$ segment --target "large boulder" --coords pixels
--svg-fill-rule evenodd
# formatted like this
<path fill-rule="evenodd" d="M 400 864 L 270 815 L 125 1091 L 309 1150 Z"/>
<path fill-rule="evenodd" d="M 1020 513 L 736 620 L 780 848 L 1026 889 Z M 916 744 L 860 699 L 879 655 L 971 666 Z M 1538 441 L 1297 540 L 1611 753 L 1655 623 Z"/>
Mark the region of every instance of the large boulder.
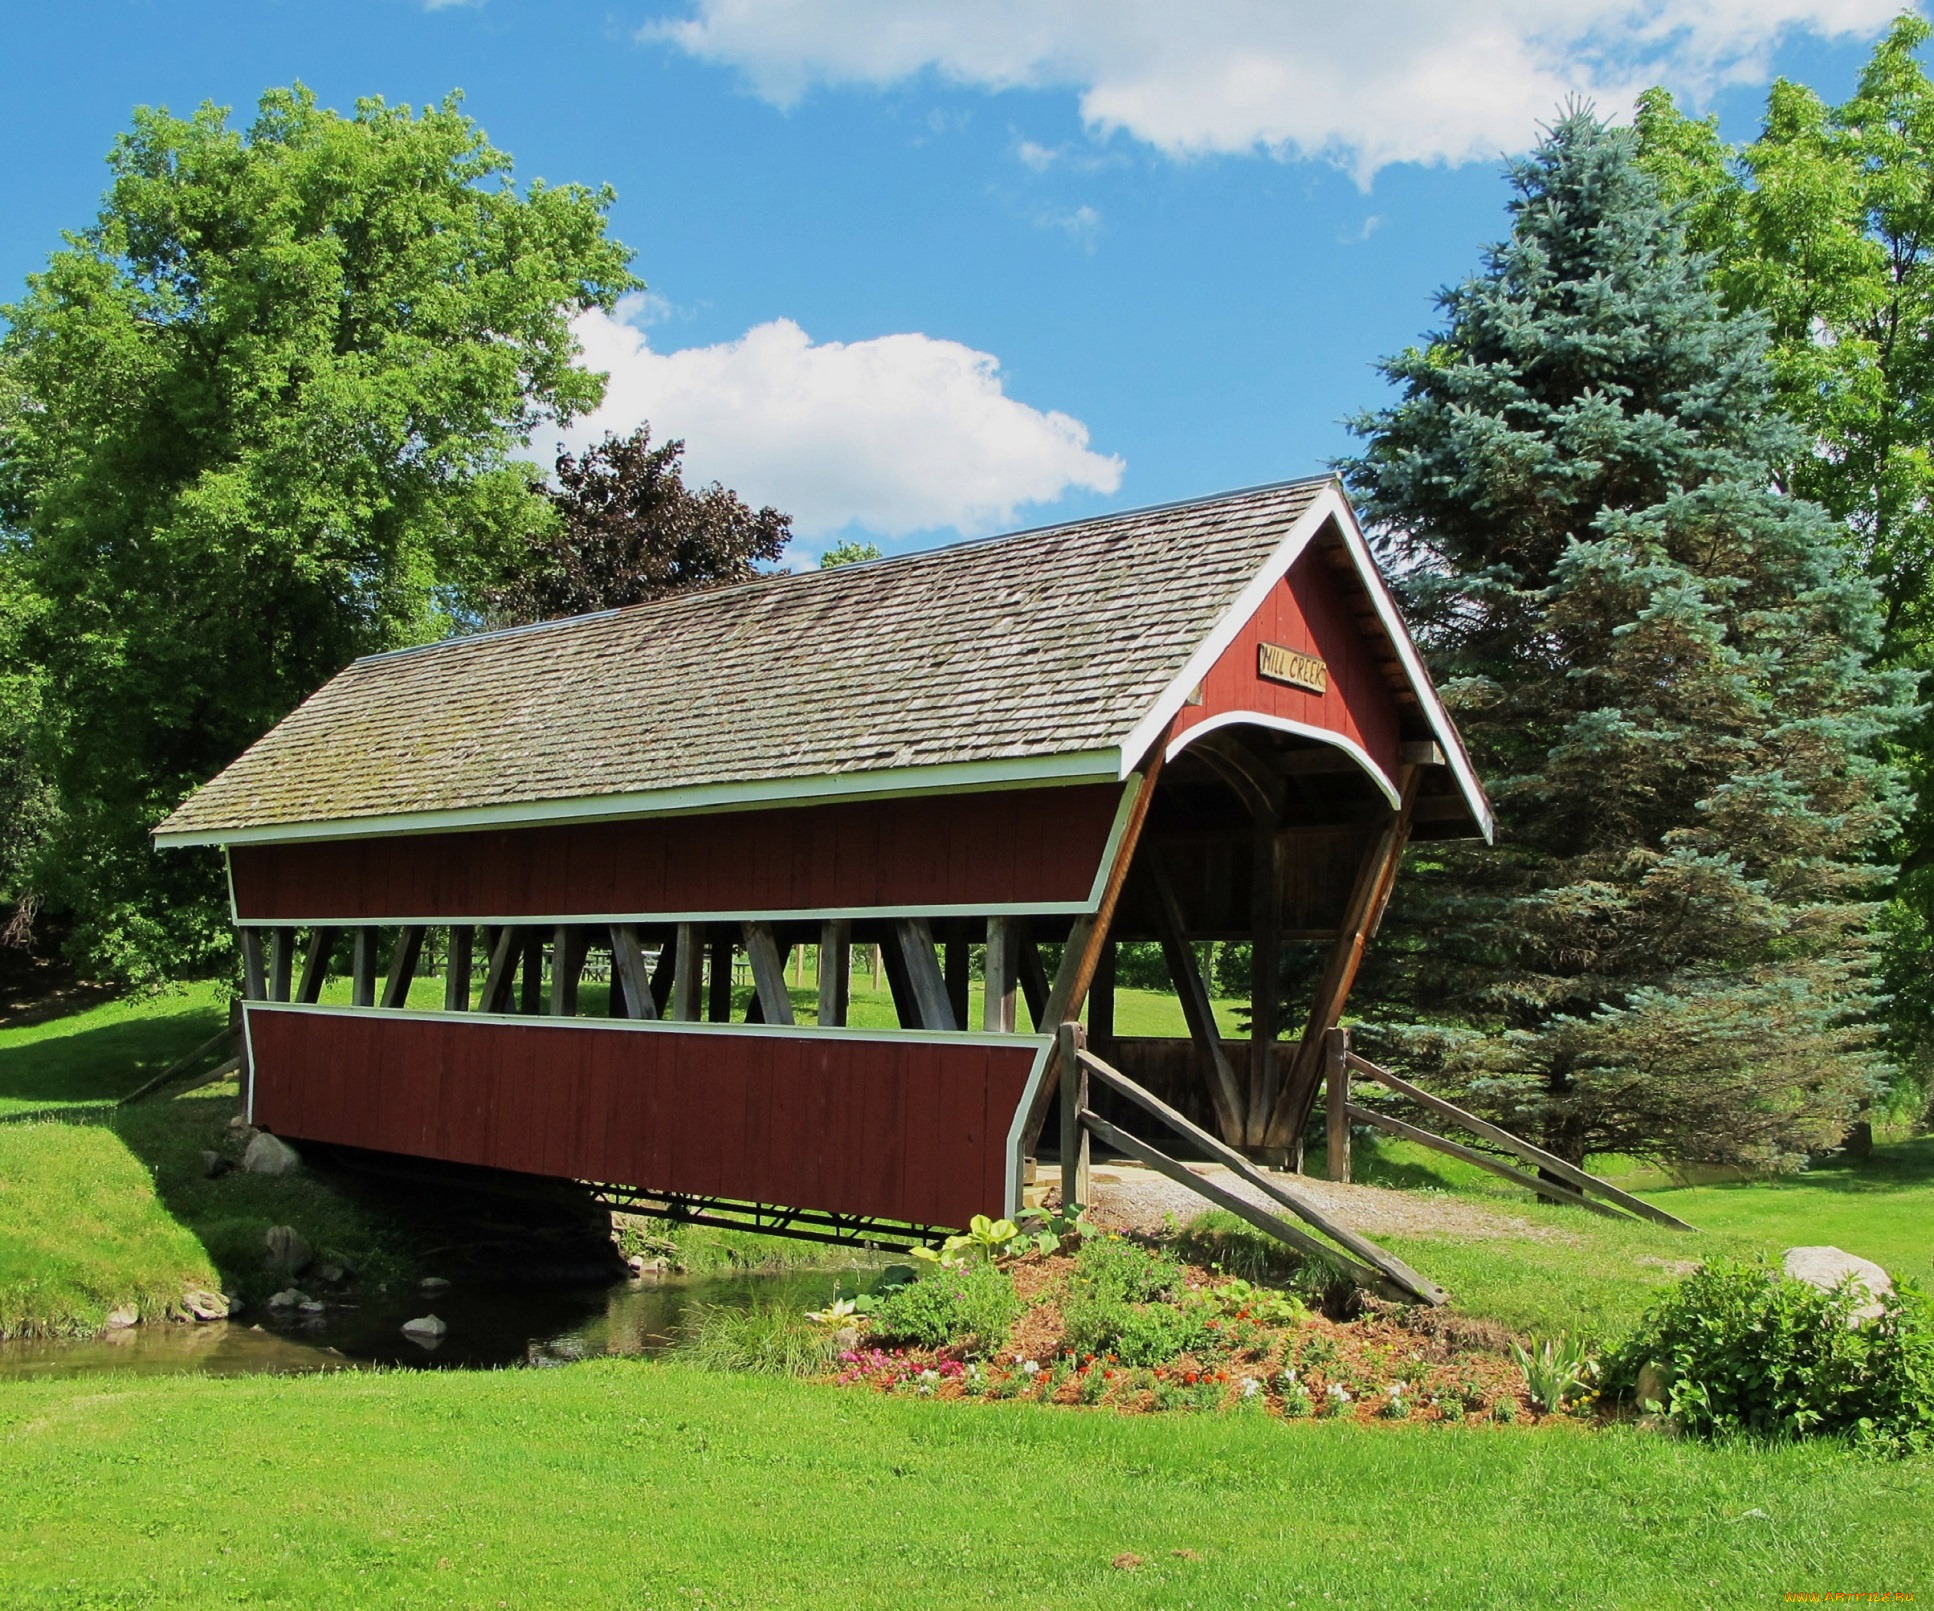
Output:
<path fill-rule="evenodd" d="M 244 1171 L 275 1176 L 287 1174 L 299 1167 L 301 1161 L 298 1153 L 289 1145 L 270 1133 L 259 1131 L 248 1144 L 243 1160 Z"/>
<path fill-rule="evenodd" d="M 265 1234 L 265 1264 L 268 1269 L 293 1275 L 299 1273 L 309 1265 L 313 1257 L 313 1251 L 304 1237 L 292 1227 L 284 1225 L 269 1227 Z"/>
<path fill-rule="evenodd" d="M 1880 1265 L 1831 1246 L 1790 1247 L 1782 1257 L 1785 1275 L 1830 1293 L 1850 1280 L 1867 1295 L 1852 1314 L 1856 1324 L 1879 1317 L 1884 1312 L 1881 1299 L 1893 1293 L 1894 1287 L 1889 1275 Z"/>
<path fill-rule="evenodd" d="M 432 1313 L 406 1321 L 401 1328 L 402 1333 L 413 1342 L 427 1349 L 433 1349 L 441 1343 L 448 1330 L 446 1323 Z"/>

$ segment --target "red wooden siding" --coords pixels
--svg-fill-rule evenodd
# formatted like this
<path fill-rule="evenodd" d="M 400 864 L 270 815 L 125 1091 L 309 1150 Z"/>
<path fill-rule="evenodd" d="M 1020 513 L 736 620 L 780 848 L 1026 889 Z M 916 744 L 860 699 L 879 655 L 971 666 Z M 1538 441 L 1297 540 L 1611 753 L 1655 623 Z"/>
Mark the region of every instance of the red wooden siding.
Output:
<path fill-rule="evenodd" d="M 244 920 L 360 921 L 697 912 L 770 912 L 1004 904 L 1043 906 L 1087 902 L 1121 799 L 1121 785 L 1101 783 L 688 816 L 360 839 L 235 846 L 230 851 L 238 915 Z"/>
<path fill-rule="evenodd" d="M 1398 705 L 1324 556 L 1312 548 L 1302 555 L 1204 677 L 1202 705 L 1184 707 L 1176 721 L 1174 737 L 1218 714 L 1241 709 L 1336 732 L 1358 743 L 1394 779 L 1400 734 Z M 1317 695 L 1264 679 L 1258 675 L 1258 649 L 1267 641 L 1321 657 L 1328 669 L 1328 693 Z"/>
<path fill-rule="evenodd" d="M 254 1064 L 253 1119 L 281 1136 L 540 1174 L 952 1227 L 1004 1208 L 1007 1138 L 1037 1051 L 1029 1042 L 1006 1046 L 550 1023 L 371 1015 L 250 1007 L 246 1013 Z"/>

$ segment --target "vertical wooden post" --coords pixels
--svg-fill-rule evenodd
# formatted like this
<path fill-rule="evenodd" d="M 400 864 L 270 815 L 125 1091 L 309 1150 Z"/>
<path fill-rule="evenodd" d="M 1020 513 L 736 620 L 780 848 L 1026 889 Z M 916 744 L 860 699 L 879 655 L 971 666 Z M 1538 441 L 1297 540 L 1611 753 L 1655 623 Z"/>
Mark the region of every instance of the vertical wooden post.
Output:
<path fill-rule="evenodd" d="M 292 983 L 295 946 L 295 930 L 290 927 L 279 927 L 273 930 L 268 981 L 268 999 L 286 1002 L 292 1000 Z"/>
<path fill-rule="evenodd" d="M 1161 858 L 1151 850 L 1147 861 L 1151 882 L 1156 894 L 1162 948 L 1206 1076 L 1221 1139 L 1233 1146 L 1243 1145 L 1245 1132 L 1242 1090 L 1223 1047 L 1214 1016 L 1212 998 L 1200 971 L 1198 958 L 1184 928 L 1184 919 L 1174 887 Z"/>
<path fill-rule="evenodd" d="M 661 941 L 655 965 L 652 970 L 649 982 L 649 993 L 655 1015 L 661 1019 L 668 1015 L 676 953 L 676 945 L 668 935 Z"/>
<path fill-rule="evenodd" d="M 671 999 L 671 1019 L 680 1022 L 694 1022 L 700 1019 L 703 1000 L 703 942 L 696 925 L 685 921 L 677 925 Z"/>
<path fill-rule="evenodd" d="M 244 967 L 243 998 L 250 1000 L 267 1000 L 266 974 L 261 930 L 252 926 L 242 926 L 238 932 Z"/>
<path fill-rule="evenodd" d="M 1323 1051 L 1323 1032 L 1336 1025 L 1343 1011 L 1369 939 L 1380 922 L 1392 890 L 1409 834 L 1422 768 L 1408 765 L 1400 769 L 1400 807 L 1373 839 L 1362 862 L 1348 902 L 1338 938 L 1319 981 L 1301 1042 L 1265 1133 L 1266 1146 L 1293 1145 L 1291 1130 L 1300 1130 L 1308 1112 Z"/>
<path fill-rule="evenodd" d="M 321 991 L 326 980 L 337 932 L 333 927 L 318 927 L 311 930 L 305 953 L 303 969 L 295 999 L 303 1003 L 314 1003 L 319 1001 Z"/>
<path fill-rule="evenodd" d="M 1016 971 L 1022 998 L 1028 1010 L 1033 1033 L 1054 1033 L 1054 1019 L 1047 1013 L 1051 991 L 1040 950 L 1026 918 L 1017 921 Z"/>
<path fill-rule="evenodd" d="M 352 1005 L 359 1007 L 373 1006 L 376 998 L 376 972 L 377 930 L 369 926 L 358 926 L 355 931 L 352 965 Z"/>
<path fill-rule="evenodd" d="M 1098 1056 L 1108 1058 L 1115 1039 L 1115 999 L 1117 960 L 1117 942 L 1111 938 L 1104 941 L 1100 949 L 1088 999 L 1088 1037 Z"/>
<path fill-rule="evenodd" d="M 1080 1022 L 1065 1022 L 1059 1028 L 1059 1049 L 1061 1188 L 1061 1212 L 1069 1215 L 1089 1200 L 1090 1136 L 1080 1117 L 1088 1107 L 1088 1074 L 1078 1055 L 1086 1046 L 1086 1034 Z"/>
<path fill-rule="evenodd" d="M 1349 1062 L 1350 1035 L 1348 1029 L 1333 1027 L 1326 1032 L 1324 1039 L 1328 1165 L 1328 1179 L 1348 1184 L 1352 1177 L 1351 1132 L 1347 1109 L 1350 1083 Z"/>
<path fill-rule="evenodd" d="M 521 980 L 519 990 L 519 1011 L 534 1015 L 540 1012 L 543 1002 L 545 937 L 542 928 L 533 926 L 526 932 Z"/>
<path fill-rule="evenodd" d="M 707 1017 L 714 1022 L 726 1022 L 730 1020 L 733 990 L 733 959 L 734 947 L 729 930 L 714 929 L 710 943 L 710 969 Z"/>
<path fill-rule="evenodd" d="M 1279 1083 L 1273 1048 L 1279 1034 L 1284 841 L 1273 820 L 1259 821 L 1254 829 L 1251 889 L 1251 1031 L 1247 1075 L 1247 1106 L 1244 1119 L 1246 1144 L 1260 1146 L 1276 1103 Z"/>
<path fill-rule="evenodd" d="M 983 1026 L 989 1033 L 1014 1033 L 1017 1021 L 1016 1000 L 1018 951 L 1018 918 L 998 914 L 987 919 L 984 981 Z"/>
<path fill-rule="evenodd" d="M 550 1011 L 553 1016 L 575 1016 L 578 1008 L 578 990 L 587 947 L 583 926 L 559 924 L 554 931 L 552 953 L 552 973 L 550 995 Z"/>
<path fill-rule="evenodd" d="M 883 955 L 883 949 L 881 945 L 876 943 L 872 948 L 872 991 L 876 994 L 880 991 L 882 983 Z"/>
<path fill-rule="evenodd" d="M 470 1004 L 474 942 L 474 928 L 470 925 L 451 925 L 449 932 L 449 940 L 445 971 L 444 1007 L 446 1011 L 468 1011 Z"/>
<path fill-rule="evenodd" d="M 822 922 L 817 954 L 818 1022 L 822 1027 L 844 1026 L 847 1022 L 850 992 L 851 940 L 851 924 L 849 920 L 837 919 Z"/>

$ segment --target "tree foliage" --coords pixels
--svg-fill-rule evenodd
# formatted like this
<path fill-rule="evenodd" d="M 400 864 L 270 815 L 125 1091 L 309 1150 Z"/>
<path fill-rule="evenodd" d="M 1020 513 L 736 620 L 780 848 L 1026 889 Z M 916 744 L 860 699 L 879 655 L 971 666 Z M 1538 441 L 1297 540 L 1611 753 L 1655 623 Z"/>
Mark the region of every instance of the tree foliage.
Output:
<path fill-rule="evenodd" d="M 1512 230 L 1473 278 L 1443 294 L 1444 329 L 1384 365 L 1400 401 L 1354 422 L 1367 447 L 1344 468 L 1403 579 L 1411 614 L 1497 808 L 1498 845 L 1418 846 L 1365 981 L 1370 1015 L 1474 1103 L 1574 1160 L 1591 1150 L 1780 1167 L 1836 1139 L 1883 1067 L 1870 1045 L 1874 846 L 1897 826 L 1899 778 L 1873 751 L 1911 709 L 1909 679 L 1867 669 L 1882 624 L 1876 598 L 1819 506 L 1775 488 L 1770 470 L 1797 451 L 1775 401 L 1761 317 L 1726 311 L 1635 158 L 1635 138 L 1574 110 L 1513 170 Z"/>
<path fill-rule="evenodd" d="M 579 457 L 561 453 L 556 462 L 556 488 L 550 495 L 560 519 L 533 531 L 509 576 L 486 595 L 490 617 L 506 623 L 546 620 L 639 603 L 677 592 L 751 579 L 760 563 L 779 559 L 790 533 L 790 518 L 769 506 L 755 511 L 719 483 L 696 491 L 685 486 L 679 467 L 685 445 L 676 439 L 653 448 L 647 423 L 622 440 L 611 435 Z"/>
<path fill-rule="evenodd" d="M 110 153 L 111 184 L 94 227 L 70 236 L 4 314 L 11 327 L 0 347 L 0 527 L 6 531 L 10 668 L 31 667 L 35 706 L 23 750 L 55 804 L 29 870 L 43 891 L 76 910 L 79 938 L 99 965 L 129 975 L 219 966 L 229 946 L 218 861 L 206 854 L 155 856 L 146 833 L 167 811 L 355 655 L 437 636 L 550 511 L 518 449 L 539 420 L 570 418 L 599 400 L 603 378 L 576 367 L 570 317 L 631 287 L 627 251 L 605 234 L 610 191 L 511 184 L 509 160 L 451 100 L 419 112 L 370 99 L 342 117 L 299 88 L 269 91 L 245 131 L 212 106 L 184 119 L 142 108 Z"/>
<path fill-rule="evenodd" d="M 1716 119 L 1690 120 L 1657 88 L 1640 99 L 1640 160 L 1676 205 L 1694 243 L 1712 256 L 1712 282 L 1732 308 L 1761 310 L 1769 321 L 1776 397 L 1802 433 L 1773 467 L 1782 485 L 1824 506 L 1843 526 L 1885 602 L 1883 661 L 1923 673 L 1934 670 L 1934 89 L 1915 54 L 1931 35 L 1927 22 L 1908 14 L 1879 43 L 1848 102 L 1832 107 L 1806 86 L 1780 80 L 1772 89 L 1759 138 L 1734 149 L 1719 138 Z M 1887 965 L 1898 1042 L 1904 1049 L 1934 1046 L 1934 723 L 1925 716 L 1902 736 L 1901 750 L 1921 801 L 1902 837 L 1900 898 L 1888 918 L 1894 936 Z"/>

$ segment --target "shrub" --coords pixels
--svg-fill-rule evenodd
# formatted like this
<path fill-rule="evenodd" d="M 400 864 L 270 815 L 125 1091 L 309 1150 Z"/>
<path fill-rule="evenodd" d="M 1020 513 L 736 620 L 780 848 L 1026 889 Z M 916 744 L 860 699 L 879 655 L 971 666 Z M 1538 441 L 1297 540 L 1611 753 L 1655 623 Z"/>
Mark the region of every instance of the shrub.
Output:
<path fill-rule="evenodd" d="M 983 1356 L 999 1350 L 1024 1306 L 1006 1272 L 992 1263 L 983 1262 L 933 1269 L 916 1281 L 896 1287 L 880 1300 L 872 1316 L 875 1337 L 931 1348 L 960 1344 L 972 1355 Z"/>
<path fill-rule="evenodd" d="M 1864 1295 L 1848 1287 L 1829 1294 L 1770 1269 L 1717 1260 L 1690 1275 L 1650 1310 L 1638 1330 L 1610 1363 L 1608 1387 L 1629 1394 L 1647 1363 L 1661 1369 L 1667 1383 L 1667 1409 L 1689 1432 L 1708 1437 L 1737 1431 L 1784 1438 L 1843 1432 L 1858 1441 L 1902 1453 L 1934 1447 L 1934 1302 L 1908 1283 L 1885 1301 L 1882 1316 L 1858 1327 L 1850 1322 Z"/>
<path fill-rule="evenodd" d="M 1181 1283 L 1182 1270 L 1175 1260 L 1118 1237 L 1091 1238 L 1080 1248 L 1062 1305 L 1066 1346 L 1081 1354 L 1112 1354 L 1129 1366 L 1156 1366 L 1186 1353 L 1206 1352 L 1218 1346 L 1218 1333 L 1209 1323 L 1215 1309 L 1198 1305 L 1185 1310 L 1164 1301 Z"/>

